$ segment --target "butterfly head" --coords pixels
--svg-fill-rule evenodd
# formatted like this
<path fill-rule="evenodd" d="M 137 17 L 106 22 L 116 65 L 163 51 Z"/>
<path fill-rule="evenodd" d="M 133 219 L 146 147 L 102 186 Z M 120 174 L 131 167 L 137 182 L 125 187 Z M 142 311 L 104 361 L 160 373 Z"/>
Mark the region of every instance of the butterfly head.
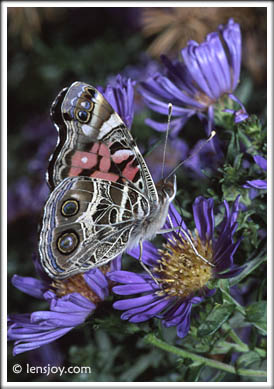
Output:
<path fill-rule="evenodd" d="M 176 181 L 176 175 L 172 175 L 171 177 L 161 179 L 156 185 L 157 191 L 159 196 L 159 200 L 163 203 L 164 202 L 171 203 L 175 197 L 177 188 Z"/>

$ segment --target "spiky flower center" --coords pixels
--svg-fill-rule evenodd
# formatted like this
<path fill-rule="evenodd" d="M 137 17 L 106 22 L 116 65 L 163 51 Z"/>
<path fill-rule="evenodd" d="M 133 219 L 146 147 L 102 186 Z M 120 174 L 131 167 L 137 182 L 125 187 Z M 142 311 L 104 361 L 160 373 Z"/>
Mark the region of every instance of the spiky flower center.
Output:
<path fill-rule="evenodd" d="M 181 238 L 176 238 L 174 235 L 173 238 L 168 240 L 164 245 L 162 249 L 158 250 L 160 257 L 158 261 L 159 264 L 153 269 L 159 278 L 157 278 L 162 287 L 158 294 L 163 295 L 176 296 L 181 298 L 185 298 L 204 287 L 208 281 L 212 278 L 212 266 L 211 266 L 198 257 L 189 243 Z M 189 234 L 199 254 L 206 258 L 210 263 L 212 260 L 212 242 L 208 241 L 204 244 L 198 236 L 194 239 L 189 232 Z"/>

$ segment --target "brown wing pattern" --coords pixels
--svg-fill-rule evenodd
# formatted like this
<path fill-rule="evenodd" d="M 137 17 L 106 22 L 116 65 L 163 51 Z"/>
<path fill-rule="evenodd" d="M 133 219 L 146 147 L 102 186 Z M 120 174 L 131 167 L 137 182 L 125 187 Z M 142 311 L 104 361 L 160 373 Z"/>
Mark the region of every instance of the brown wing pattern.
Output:
<path fill-rule="evenodd" d="M 80 82 L 75 82 L 68 88 L 63 89 L 54 101 L 51 112 L 51 116 L 59 132 L 59 142 L 50 162 L 48 172 L 48 183 L 53 190 L 65 177 L 80 176 L 87 176 L 120 183 L 128 181 L 132 184 L 152 202 L 159 200 L 155 186 L 145 162 L 130 132 L 119 116 L 98 90 L 87 84 Z"/>
<path fill-rule="evenodd" d="M 90 177 L 71 177 L 64 180 L 53 190 L 45 206 L 42 226 L 39 243 L 39 248 L 42 264 L 50 277 L 57 279 L 62 279 L 101 265 L 116 257 L 126 249 L 132 231 L 150 212 L 149 200 L 128 183 L 123 184 Z"/>

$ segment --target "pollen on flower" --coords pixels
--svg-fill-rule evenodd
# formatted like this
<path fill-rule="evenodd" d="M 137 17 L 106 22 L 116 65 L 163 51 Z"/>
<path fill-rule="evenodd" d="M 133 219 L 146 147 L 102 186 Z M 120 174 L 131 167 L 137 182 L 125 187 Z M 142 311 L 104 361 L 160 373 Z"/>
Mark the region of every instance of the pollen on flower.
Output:
<path fill-rule="evenodd" d="M 85 297 L 91 301 L 95 304 L 96 304 L 102 301 L 101 300 L 89 287 L 85 281 L 83 274 L 77 274 L 65 280 L 54 280 L 51 285 L 54 289 L 54 291 L 58 297 L 61 297 L 71 293 L 78 293 Z"/>
<path fill-rule="evenodd" d="M 162 295 L 175 296 L 185 298 L 204 287 L 208 281 L 212 278 L 212 267 L 197 256 L 189 243 L 181 238 L 174 237 L 164 244 L 162 249 L 158 250 L 160 256 L 159 265 L 154 268 L 154 272 L 158 275 L 157 279 L 163 288 L 157 294 Z M 196 239 L 191 236 L 193 242 L 199 254 L 201 255 L 209 261 L 212 261 L 212 242 L 210 241 L 203 243 L 198 236 Z"/>

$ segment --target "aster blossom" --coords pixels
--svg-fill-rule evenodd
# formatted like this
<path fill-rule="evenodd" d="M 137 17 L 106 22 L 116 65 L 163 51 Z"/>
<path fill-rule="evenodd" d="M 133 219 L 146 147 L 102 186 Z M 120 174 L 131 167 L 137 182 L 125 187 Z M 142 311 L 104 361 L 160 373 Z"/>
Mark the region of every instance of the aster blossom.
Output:
<path fill-rule="evenodd" d="M 119 73 L 112 81 L 108 83 L 105 89 L 100 86 L 96 88 L 103 94 L 106 100 L 110 103 L 113 108 L 120 116 L 129 129 L 131 127 L 134 116 L 134 88 L 135 82 L 128 78 L 121 76 Z"/>
<path fill-rule="evenodd" d="M 148 274 L 137 274 L 126 271 L 117 271 L 111 272 L 107 275 L 111 280 L 121 284 L 113 287 L 114 293 L 125 296 L 138 295 L 133 297 L 116 301 L 113 305 L 115 309 L 123 310 L 122 319 L 137 323 L 142 322 L 154 317 L 160 318 L 165 327 L 176 326 L 178 336 L 182 338 L 187 335 L 190 327 L 190 315 L 193 304 L 201 303 L 206 298 L 216 293 L 214 289 L 210 290 L 207 286 L 208 281 L 215 278 L 227 278 L 235 276 L 241 272 L 243 268 L 234 264 L 233 257 L 240 243 L 240 239 L 234 243 L 233 236 L 237 228 L 237 218 L 239 207 L 239 197 L 229 209 L 228 203 L 224 201 L 225 213 L 222 223 L 215 229 L 214 224 L 213 199 L 206 199 L 202 197 L 197 197 L 193 205 L 193 211 L 196 228 L 196 237 L 190 233 L 180 215 L 172 204 L 169 213 L 173 227 L 179 226 L 190 235 L 197 252 L 209 261 L 209 263 L 204 262 L 195 252 L 187 240 L 181 230 L 169 232 L 164 235 L 166 241 L 159 251 L 151 242 L 144 242 L 142 260 L 149 268 L 152 273 L 153 277 Z M 129 252 L 134 258 L 139 258 L 139 249 L 134 249 Z M 168 221 L 164 227 L 168 229 L 172 226 Z M 217 231 L 218 237 L 214 238 Z"/>
<path fill-rule="evenodd" d="M 147 105 L 153 110 L 159 113 L 168 115 L 168 104 L 172 102 L 173 108 L 173 115 L 175 119 L 171 121 L 172 133 L 174 137 L 184 125 L 190 117 L 196 114 L 202 122 L 206 121 L 208 134 L 211 132 L 214 118 L 214 106 L 220 98 L 226 95 L 240 105 L 240 109 L 236 112 L 232 110 L 225 110 L 235 115 L 234 121 L 237 123 L 246 119 L 248 115 L 242 103 L 233 93 L 239 83 L 241 60 L 241 35 L 240 26 L 231 18 L 226 25 L 219 25 L 219 32 L 213 32 L 207 35 L 205 41 L 200 44 L 192 40 L 188 42 L 187 46 L 181 50 L 182 63 L 177 60 L 173 61 L 169 60 L 166 56 L 162 55 L 162 60 L 165 67 L 165 75 L 158 72 L 140 84 L 139 91 L 143 97 Z M 151 119 L 147 119 L 147 124 L 158 131 L 165 131 L 166 124 L 159 123 Z"/>
<path fill-rule="evenodd" d="M 16 288 L 31 296 L 48 302 L 50 306 L 49 310 L 22 314 L 10 314 L 8 317 L 8 341 L 15 341 L 14 345 L 13 354 L 14 355 L 41 347 L 58 339 L 85 321 L 88 316 L 93 313 L 96 308 L 97 304 L 104 300 L 109 294 L 109 281 L 106 277 L 102 269 L 93 269 L 83 274 L 79 274 L 64 281 L 52 281 L 43 271 L 39 262 L 35 258 L 35 264 L 37 272 L 41 278 L 13 276 L 12 283 Z M 119 256 L 110 264 L 110 270 L 115 270 L 120 269 L 121 264 Z"/>

